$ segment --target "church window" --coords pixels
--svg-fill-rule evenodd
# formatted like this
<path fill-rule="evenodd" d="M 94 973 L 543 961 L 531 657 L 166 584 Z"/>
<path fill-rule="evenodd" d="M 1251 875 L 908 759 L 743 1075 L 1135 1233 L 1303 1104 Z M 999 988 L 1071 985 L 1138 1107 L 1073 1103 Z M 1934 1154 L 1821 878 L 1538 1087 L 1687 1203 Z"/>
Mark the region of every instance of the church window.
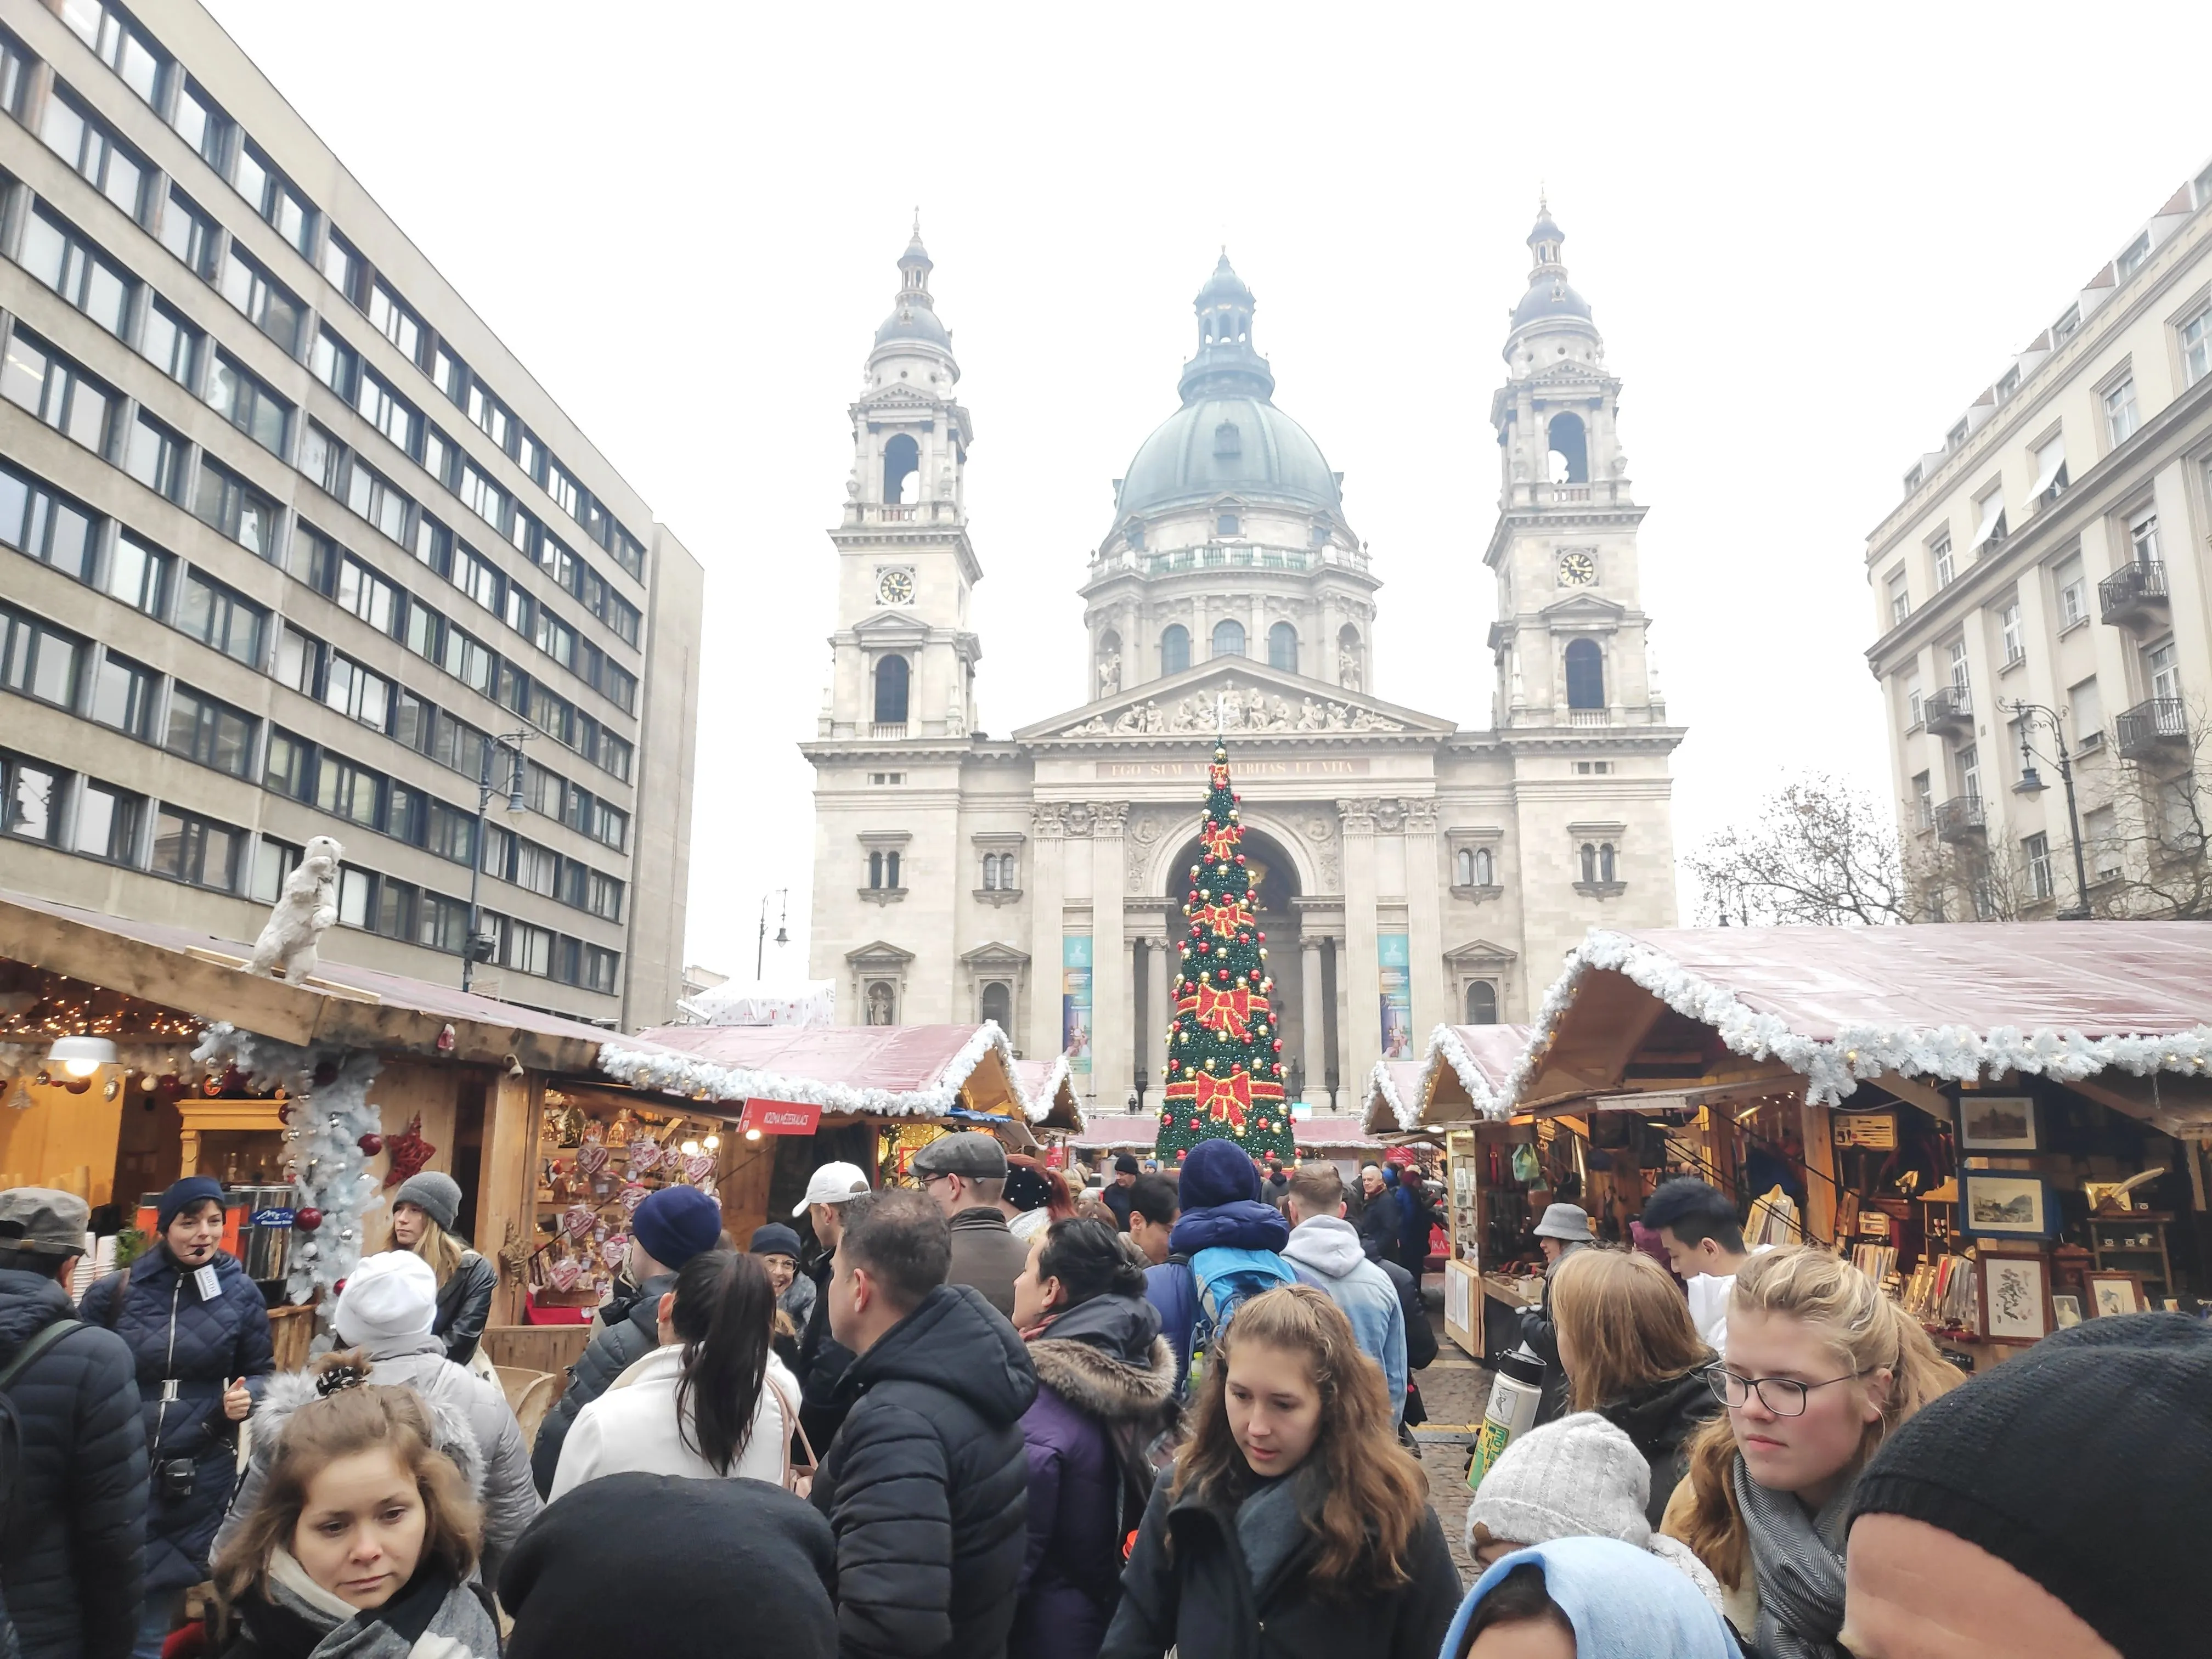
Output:
<path fill-rule="evenodd" d="M 1296 629 L 1290 622 L 1283 621 L 1273 625 L 1268 632 L 1268 664 L 1273 668 L 1294 673 L 1298 670 L 1298 641 Z"/>
<path fill-rule="evenodd" d="M 1593 640 L 1581 639 L 1571 641 L 1565 648 L 1565 658 L 1568 707 L 1573 709 L 1601 709 L 1606 707 L 1603 662 L 1600 646 Z"/>
<path fill-rule="evenodd" d="M 1468 985 L 1466 995 L 1466 1024 L 1472 1025 L 1486 1025 L 1498 1024 L 1497 994 L 1495 987 L 1487 981 L 1477 981 Z"/>
<path fill-rule="evenodd" d="M 1489 848 L 1476 848 L 1474 854 L 1474 885 L 1487 886 L 1494 884 L 1494 855 Z"/>
<path fill-rule="evenodd" d="M 1232 538 L 1241 535 L 1239 515 L 1234 512 L 1223 512 L 1217 516 L 1217 533 L 1219 537 Z"/>
<path fill-rule="evenodd" d="M 1572 412 L 1564 411 L 1553 415 L 1547 426 L 1553 483 L 1583 483 L 1589 480 L 1587 435 L 1582 419 Z"/>
<path fill-rule="evenodd" d="M 1599 881 L 1610 884 L 1617 879 L 1615 848 L 1611 842 L 1600 844 L 1598 854 Z"/>
<path fill-rule="evenodd" d="M 1214 657 L 1241 657 L 1245 654 L 1246 635 L 1243 624 L 1233 619 L 1224 619 L 1216 624 L 1212 635 L 1211 654 Z"/>
<path fill-rule="evenodd" d="M 894 435 L 885 445 L 884 452 L 884 481 L 883 501 L 887 504 L 913 503 L 918 497 L 920 461 L 918 446 L 913 436 L 903 433 Z"/>
<path fill-rule="evenodd" d="M 1234 422 L 1224 421 L 1218 425 L 1215 431 L 1213 453 L 1217 459 L 1234 459 L 1241 457 L 1241 430 Z"/>
<path fill-rule="evenodd" d="M 908 717 L 909 664 L 902 655 L 889 655 L 878 663 L 875 676 L 874 721 L 878 724 L 904 724 Z"/>
<path fill-rule="evenodd" d="M 1133 551 L 1143 551 L 1146 544 L 1145 527 L 1141 521 L 1132 520 L 1125 531 L 1125 538 L 1127 545 Z"/>
<path fill-rule="evenodd" d="M 1455 859 L 1455 884 L 1463 886 L 1474 885 L 1474 855 L 1473 850 L 1463 848 L 1458 851 Z"/>
<path fill-rule="evenodd" d="M 1161 635 L 1161 671 L 1164 678 L 1187 671 L 1190 665 L 1190 637 L 1188 630 L 1182 624 L 1171 624 Z"/>
<path fill-rule="evenodd" d="M 979 1013 L 981 1019 L 996 1024 L 1002 1031 L 1010 1031 L 1012 1025 L 1012 988 L 1004 982 L 995 981 L 983 987 L 979 1006 Z"/>
<path fill-rule="evenodd" d="M 1597 881 L 1597 850 L 1593 843 L 1583 843 L 1580 849 L 1581 878 L 1585 884 Z"/>
<path fill-rule="evenodd" d="M 985 854 L 982 862 L 983 886 L 987 891 L 1012 891 L 1017 889 L 1015 858 L 1012 854 Z"/>
<path fill-rule="evenodd" d="M 872 851 L 869 855 L 869 888 L 878 890 L 898 889 L 900 884 L 900 854 L 896 851 Z"/>

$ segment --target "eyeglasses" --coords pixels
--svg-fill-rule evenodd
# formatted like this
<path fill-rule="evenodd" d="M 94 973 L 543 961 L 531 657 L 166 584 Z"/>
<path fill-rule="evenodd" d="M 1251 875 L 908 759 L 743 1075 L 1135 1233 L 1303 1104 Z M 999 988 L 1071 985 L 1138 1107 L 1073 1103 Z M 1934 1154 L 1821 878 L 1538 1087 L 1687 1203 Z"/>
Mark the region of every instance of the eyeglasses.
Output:
<path fill-rule="evenodd" d="M 926 1190 L 936 1181 L 949 1178 L 949 1173 L 945 1171 L 933 1171 L 921 1174 L 916 1177 L 917 1185 L 921 1190 Z"/>
<path fill-rule="evenodd" d="M 1703 1373 L 1711 1394 L 1727 1407 L 1736 1410 L 1746 1406 L 1754 1393 L 1765 1410 L 1778 1417 L 1796 1417 L 1805 1413 L 1809 1391 L 1858 1377 L 1866 1373 L 1859 1371 L 1809 1384 L 1786 1378 L 1749 1378 L 1733 1372 L 1717 1364 L 1706 1368 Z"/>

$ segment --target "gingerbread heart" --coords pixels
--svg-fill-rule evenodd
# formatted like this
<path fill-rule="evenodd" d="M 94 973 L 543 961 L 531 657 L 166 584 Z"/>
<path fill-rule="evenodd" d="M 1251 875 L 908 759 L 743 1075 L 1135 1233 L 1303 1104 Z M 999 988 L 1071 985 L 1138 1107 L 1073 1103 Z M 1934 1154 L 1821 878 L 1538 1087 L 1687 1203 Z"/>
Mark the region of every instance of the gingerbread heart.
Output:
<path fill-rule="evenodd" d="M 652 1190 L 641 1184 L 632 1182 L 623 1188 L 620 1196 L 620 1200 L 626 1215 L 633 1213 Z"/>
<path fill-rule="evenodd" d="M 610 1157 L 609 1150 L 603 1145 L 586 1141 L 578 1151 L 577 1166 L 586 1179 L 596 1178 L 606 1166 Z"/>
<path fill-rule="evenodd" d="M 626 1257 L 629 1240 L 626 1235 L 614 1234 L 601 1242 L 599 1248 L 600 1260 L 610 1271 L 619 1271 Z"/>
<path fill-rule="evenodd" d="M 562 1225 L 571 1237 L 580 1239 L 591 1231 L 596 1219 L 595 1212 L 582 1204 L 571 1204 L 564 1213 Z"/>
<path fill-rule="evenodd" d="M 548 1277 L 554 1286 L 560 1291 L 568 1291 L 574 1288 L 580 1276 L 580 1265 L 575 1259 L 563 1258 L 553 1261 L 548 1270 Z"/>
<path fill-rule="evenodd" d="M 684 1164 L 684 1180 L 692 1184 L 699 1184 L 708 1180 L 714 1174 L 714 1160 L 713 1155 L 703 1152 L 685 1157 Z"/>
<path fill-rule="evenodd" d="M 664 1157 L 664 1149 L 656 1142 L 644 1138 L 633 1142 L 629 1149 L 628 1164 L 629 1173 L 635 1177 L 650 1174 L 661 1165 Z"/>

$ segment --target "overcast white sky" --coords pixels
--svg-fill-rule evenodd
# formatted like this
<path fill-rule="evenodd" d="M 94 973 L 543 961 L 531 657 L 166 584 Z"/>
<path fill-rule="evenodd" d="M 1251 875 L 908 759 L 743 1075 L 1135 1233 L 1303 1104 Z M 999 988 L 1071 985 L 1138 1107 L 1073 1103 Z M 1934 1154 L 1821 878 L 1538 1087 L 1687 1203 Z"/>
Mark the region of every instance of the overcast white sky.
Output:
<path fill-rule="evenodd" d="M 1495 516 L 1498 459 L 1486 416 L 1540 181 L 1568 236 L 1565 254 L 1625 383 L 1622 434 L 1642 501 L 1644 593 L 1673 717 L 1691 732 L 1675 758 L 1678 848 L 1745 812 L 1790 769 L 1834 769 L 1886 788 L 1881 708 L 1861 655 L 1874 630 L 1862 549 L 1911 463 L 2211 150 L 2201 5 L 1493 6 L 586 5 L 565 0 L 209 0 L 250 54 L 708 567 L 709 588 L 688 959 L 749 975 L 762 893 L 788 884 L 802 943 L 811 845 L 811 774 L 794 745 L 813 732 L 832 617 L 830 544 L 850 455 L 847 412 L 917 203 L 976 427 L 968 493 L 980 560 L 981 724 L 998 734 L 1085 700 L 1078 584 L 1128 457 L 1166 415 L 1194 337 L 1189 302 L 1223 242 L 1260 301 L 1255 332 L 1291 412 L 1345 474 L 1347 512 L 1382 574 L 1375 690 L 1474 728 L 1490 718 L 1492 583 L 1479 558 Z"/>

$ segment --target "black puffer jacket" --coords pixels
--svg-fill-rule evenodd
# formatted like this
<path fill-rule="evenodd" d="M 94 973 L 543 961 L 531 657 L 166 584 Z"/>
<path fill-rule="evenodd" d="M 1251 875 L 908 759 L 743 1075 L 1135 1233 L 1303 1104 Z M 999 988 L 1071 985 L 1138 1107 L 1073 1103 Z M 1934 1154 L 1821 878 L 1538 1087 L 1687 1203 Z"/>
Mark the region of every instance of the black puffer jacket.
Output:
<path fill-rule="evenodd" d="M 829 1288 L 834 1271 L 834 1255 L 823 1254 L 810 1270 L 817 1289 L 799 1344 L 797 1374 L 802 1387 L 800 1424 L 817 1456 L 826 1452 L 842 1425 L 850 1398 L 841 1391 L 841 1382 L 854 1356 L 830 1335 L 828 1319 Z"/>
<path fill-rule="evenodd" d="M 199 1300 L 195 1285 L 197 1272 L 182 1269 L 164 1244 L 156 1244 L 125 1272 L 95 1282 L 83 1297 L 79 1317 L 115 1331 L 134 1355 L 149 1462 L 190 1458 L 198 1465 L 191 1496 L 170 1500 L 151 1482 L 146 1519 L 145 1586 L 149 1595 L 204 1580 L 212 1537 L 234 1487 L 236 1427 L 225 1415 L 221 1402 L 227 1382 L 242 1378 L 257 1401 L 274 1369 L 271 1330 L 263 1296 L 234 1258 L 219 1250 L 213 1259 L 219 1293 L 210 1300 Z M 176 1380 L 175 1399 L 164 1401 L 164 1379 Z"/>
<path fill-rule="evenodd" d="M 135 1640 L 142 1595 L 143 1530 L 148 1493 L 146 1454 L 132 1356 L 120 1339 L 103 1330 L 79 1330 L 58 1339 L 27 1366 L 8 1389 L 22 1433 L 12 1523 L 0 1544 L 0 1579 L 24 1659 L 125 1659 Z M 0 1369 L 4 1369 L 38 1332 L 73 1315 L 66 1295 L 56 1282 L 35 1273 L 0 1268 Z"/>
<path fill-rule="evenodd" d="M 969 1286 L 940 1285 L 846 1370 L 841 1390 L 850 1408 L 817 1477 L 811 1496 L 836 1534 L 840 1659 L 998 1658 L 1005 1653 L 1027 1547 L 1026 1509 L 1029 1463 L 1020 1421 L 1037 1392 L 1030 1356 L 1012 1326 Z"/>
<path fill-rule="evenodd" d="M 497 1279 L 497 1269 L 489 1259 L 470 1249 L 437 1296 L 432 1334 L 442 1339 L 446 1358 L 460 1365 L 467 1366 L 474 1357 L 486 1324 Z"/>
<path fill-rule="evenodd" d="M 1202 1502 L 1194 1492 L 1171 1502 L 1172 1470 L 1162 1471 L 1123 1577 L 1121 1601 L 1108 1632 L 1099 1659 L 1158 1659 L 1169 1650 L 1215 1659 L 1435 1659 L 1462 1598 L 1461 1583 L 1436 1513 L 1425 1505 L 1407 1550 L 1408 1583 L 1397 1589 L 1343 1597 L 1322 1593 L 1306 1570 L 1319 1542 L 1310 1529 L 1255 1589 L 1238 1534 L 1236 1506 Z M 1328 1494 L 1322 1480 L 1296 1475 L 1300 1510 L 1315 1515 Z"/>
<path fill-rule="evenodd" d="M 1688 1470 L 1685 1443 L 1692 1432 L 1723 1410 L 1700 1371 L 1692 1371 L 1651 1384 L 1619 1401 L 1598 1407 L 1597 1413 L 1627 1434 L 1650 1467 L 1650 1490 L 1647 1515 L 1655 1531 L 1659 1528 L 1670 1497 Z"/>
<path fill-rule="evenodd" d="M 659 1346 L 659 1304 L 661 1297 L 675 1289 L 677 1276 L 672 1273 L 651 1278 L 640 1286 L 635 1298 L 596 1334 L 580 1358 L 570 1367 L 566 1390 L 542 1421 L 532 1453 L 532 1479 L 541 1497 L 550 1493 L 558 1464 L 561 1447 L 578 1413 L 603 1393 L 630 1365 Z"/>

